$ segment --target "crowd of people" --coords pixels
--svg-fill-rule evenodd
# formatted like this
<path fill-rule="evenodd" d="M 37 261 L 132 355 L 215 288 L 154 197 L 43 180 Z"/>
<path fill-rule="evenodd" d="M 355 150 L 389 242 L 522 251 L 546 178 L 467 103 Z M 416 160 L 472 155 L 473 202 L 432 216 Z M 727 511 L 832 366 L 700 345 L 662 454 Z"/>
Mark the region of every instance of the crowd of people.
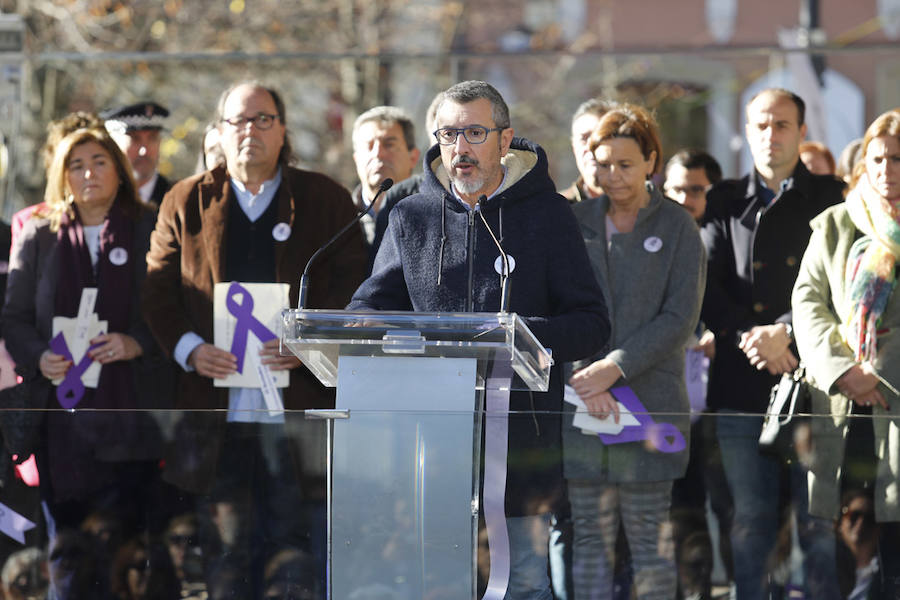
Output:
<path fill-rule="evenodd" d="M 712 599 L 717 582 L 731 598 L 900 598 L 898 396 L 896 262 L 900 247 L 900 108 L 883 113 L 837 161 L 822 143 L 806 141 L 805 104 L 794 92 L 773 88 L 758 93 L 745 106 L 746 136 L 755 167 L 740 179 L 725 179 L 717 160 L 701 149 L 677 149 L 665 163 L 659 126 L 644 106 L 596 98 L 580 104 L 571 121 L 571 142 L 579 178 L 558 193 L 542 146 L 515 132 L 505 100 L 488 82 L 466 80 L 438 93 L 425 116 L 430 148 L 417 149 L 414 123 L 401 107 L 375 106 L 356 119 L 351 138 L 359 182 L 352 192 L 326 175 L 294 167 L 285 105 L 275 88 L 245 80 L 223 91 L 205 133 L 196 175 L 172 184 L 155 171 L 167 109 L 150 101 L 96 115 L 76 112 L 50 124 L 45 149 L 47 184 L 43 202 L 15 214 L 1 334 L 23 382 L 44 378 L 53 384 L 30 405 L 48 410 L 31 445 L 7 461 L 3 502 L 26 482 L 36 487 L 34 545 L 9 555 L 1 573 L 4 598 L 325 598 L 324 480 L 305 472 L 293 435 L 305 409 L 334 407 L 334 397 L 297 358 L 280 354 L 277 336 L 253 316 L 249 287 L 296 306 L 300 274 L 312 254 L 362 212 L 362 222 L 327 248 L 313 268 L 307 308 L 495 313 L 505 300 L 553 355 L 549 392 L 510 392 L 504 505 L 509 553 L 499 598 L 519 599 Z M 772 385 L 804 364 L 813 413 L 794 461 L 761 452 L 758 441 Z M 352 597 L 419 599 L 400 578 L 384 580 Z M 222 383 L 244 372 L 245 365 L 284 376 L 284 387 Z M 221 305 L 239 320 L 231 347 L 215 343 Z M 790 563 L 791 548 L 802 555 L 802 569 Z"/>

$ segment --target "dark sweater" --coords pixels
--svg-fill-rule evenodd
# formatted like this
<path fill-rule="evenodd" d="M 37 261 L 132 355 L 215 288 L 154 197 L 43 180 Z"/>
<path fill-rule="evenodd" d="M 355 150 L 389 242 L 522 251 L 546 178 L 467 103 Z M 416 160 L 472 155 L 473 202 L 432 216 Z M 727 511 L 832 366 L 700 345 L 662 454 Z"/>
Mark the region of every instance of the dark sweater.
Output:
<path fill-rule="evenodd" d="M 389 216 L 390 212 L 399 201 L 407 197 L 418 193 L 424 179 L 424 174 L 415 174 L 408 178 L 395 184 L 385 194 L 382 206 L 376 217 L 375 233 L 370 249 L 370 257 L 367 274 L 371 274 L 374 263 L 375 257 L 383 239 L 387 229 Z"/>
<path fill-rule="evenodd" d="M 272 233 L 277 221 L 277 203 L 273 201 L 256 221 L 251 222 L 237 200 L 233 193 L 229 199 L 229 215 L 226 226 L 226 248 L 225 277 L 226 281 L 265 283 L 276 281 L 275 264 L 275 241 Z"/>

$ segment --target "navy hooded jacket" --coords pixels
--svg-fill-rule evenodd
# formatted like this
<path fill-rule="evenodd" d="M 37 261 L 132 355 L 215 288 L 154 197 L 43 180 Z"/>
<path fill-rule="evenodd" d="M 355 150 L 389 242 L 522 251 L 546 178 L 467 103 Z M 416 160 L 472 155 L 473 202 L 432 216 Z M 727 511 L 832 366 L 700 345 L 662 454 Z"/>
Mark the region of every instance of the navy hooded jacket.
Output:
<path fill-rule="evenodd" d="M 508 154 L 502 159 L 507 171 L 503 189 L 479 207 L 507 254 L 515 261 L 511 276 L 510 311 L 519 314 L 544 346 L 552 350 L 554 361 L 548 393 L 512 392 L 510 399 L 511 414 L 509 420 L 509 448 L 506 502 L 508 517 L 549 511 L 561 488 L 561 457 L 562 363 L 591 356 L 603 349 L 611 332 L 606 305 L 588 258 L 580 230 L 566 199 L 556 193 L 543 149 L 524 138 L 513 138 Z M 500 307 L 500 278 L 495 265 L 500 253 L 479 217 L 450 193 L 448 177 L 442 163 L 438 144 L 428 150 L 424 162 L 425 179 L 418 194 L 402 199 L 390 213 L 388 227 L 376 258 L 372 275 L 359 287 L 347 309 L 406 310 L 429 312 L 498 312 Z"/>

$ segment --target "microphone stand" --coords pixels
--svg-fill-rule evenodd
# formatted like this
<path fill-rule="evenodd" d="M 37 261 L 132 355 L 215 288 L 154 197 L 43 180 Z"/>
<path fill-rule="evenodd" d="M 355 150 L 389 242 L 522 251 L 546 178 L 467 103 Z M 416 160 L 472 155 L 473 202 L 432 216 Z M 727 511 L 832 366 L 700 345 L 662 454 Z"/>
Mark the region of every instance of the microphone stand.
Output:
<path fill-rule="evenodd" d="M 500 313 L 509 313 L 510 290 L 511 286 L 508 254 L 504 250 L 498 239 L 487 222 L 480 208 L 482 203 L 488 199 L 483 193 L 479 198 L 478 202 L 479 210 L 477 211 L 483 223 L 500 253 L 503 265 L 501 276 L 501 292 Z"/>
<path fill-rule="evenodd" d="M 308 291 L 308 276 L 310 268 L 319 255 L 365 216 L 376 202 L 379 196 L 391 188 L 394 182 L 391 178 L 385 178 L 379 186 L 379 190 L 368 204 L 360 211 L 358 215 L 322 246 L 311 256 L 307 263 L 301 276 L 299 286 L 298 309 L 305 308 Z"/>

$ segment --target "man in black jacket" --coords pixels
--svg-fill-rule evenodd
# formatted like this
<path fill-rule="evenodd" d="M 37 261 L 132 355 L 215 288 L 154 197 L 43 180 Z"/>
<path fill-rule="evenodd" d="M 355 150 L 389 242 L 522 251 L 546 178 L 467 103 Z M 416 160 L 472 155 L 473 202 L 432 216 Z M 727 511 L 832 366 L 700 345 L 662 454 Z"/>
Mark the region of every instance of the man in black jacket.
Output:
<path fill-rule="evenodd" d="M 513 290 L 509 309 L 519 314 L 543 345 L 553 350 L 554 363 L 548 393 L 512 392 L 510 396 L 505 512 L 510 549 L 507 599 L 549 600 L 552 596 L 546 571 L 549 513 L 561 490 L 560 416 L 563 386 L 561 364 L 597 353 L 607 342 L 610 327 L 603 295 L 595 279 L 575 218 L 565 199 L 556 193 L 543 149 L 527 140 L 513 137 L 507 106 L 497 91 L 485 82 L 467 81 L 447 89 L 437 111 L 436 136 L 439 143 L 430 148 L 425 158 L 425 179 L 418 193 L 399 202 L 390 213 L 389 224 L 371 275 L 355 293 L 349 309 L 467 312 L 495 312 L 500 308 L 499 252 L 479 212 L 502 243 L 509 260 Z"/>
<path fill-rule="evenodd" d="M 811 175 L 800 161 L 798 147 L 805 135 L 804 101 L 795 94 L 781 89 L 766 89 L 755 96 L 746 106 L 746 134 L 756 170 L 739 180 L 724 180 L 710 189 L 702 237 L 708 253 L 708 276 L 702 318 L 716 336 L 715 364 L 710 376 L 708 398 L 710 408 L 718 410 L 718 435 L 723 463 L 735 506 L 732 540 L 738 600 L 764 598 L 767 561 L 775 545 L 778 523 L 780 463 L 759 453 L 757 442 L 770 390 L 782 373 L 790 372 L 799 364 L 792 343 L 790 296 L 811 231 L 808 222 L 825 208 L 842 201 L 842 184 L 832 177 Z M 793 492 L 799 518 L 806 518 L 806 488 L 802 473 L 795 466 Z M 830 597 L 825 590 L 810 597 Z M 807 552 L 807 567 L 813 553 Z"/>
<path fill-rule="evenodd" d="M 415 143 L 415 127 L 409 115 L 401 108 L 394 106 L 377 106 L 366 111 L 357 117 L 352 130 L 353 157 L 360 182 L 352 192 L 352 198 L 359 211 L 363 209 L 378 195 L 380 184 L 388 177 L 398 184 L 409 178 L 420 157 L 420 152 Z M 375 233 L 375 221 L 387 198 L 383 196 L 378 198 L 361 222 L 367 243 L 372 244 Z"/>
<path fill-rule="evenodd" d="M 388 224 L 388 219 L 391 209 L 401 200 L 418 192 L 425 178 L 424 173 L 416 173 L 401 181 L 395 181 L 394 186 L 385 193 L 381 209 L 376 215 L 374 237 L 370 249 L 370 259 L 367 274 L 371 274 L 373 264 Z M 428 142 L 426 146 L 430 147 L 435 141 L 433 136 L 437 108 L 441 101 L 443 92 L 439 92 L 433 99 L 426 112 L 425 130 Z"/>

